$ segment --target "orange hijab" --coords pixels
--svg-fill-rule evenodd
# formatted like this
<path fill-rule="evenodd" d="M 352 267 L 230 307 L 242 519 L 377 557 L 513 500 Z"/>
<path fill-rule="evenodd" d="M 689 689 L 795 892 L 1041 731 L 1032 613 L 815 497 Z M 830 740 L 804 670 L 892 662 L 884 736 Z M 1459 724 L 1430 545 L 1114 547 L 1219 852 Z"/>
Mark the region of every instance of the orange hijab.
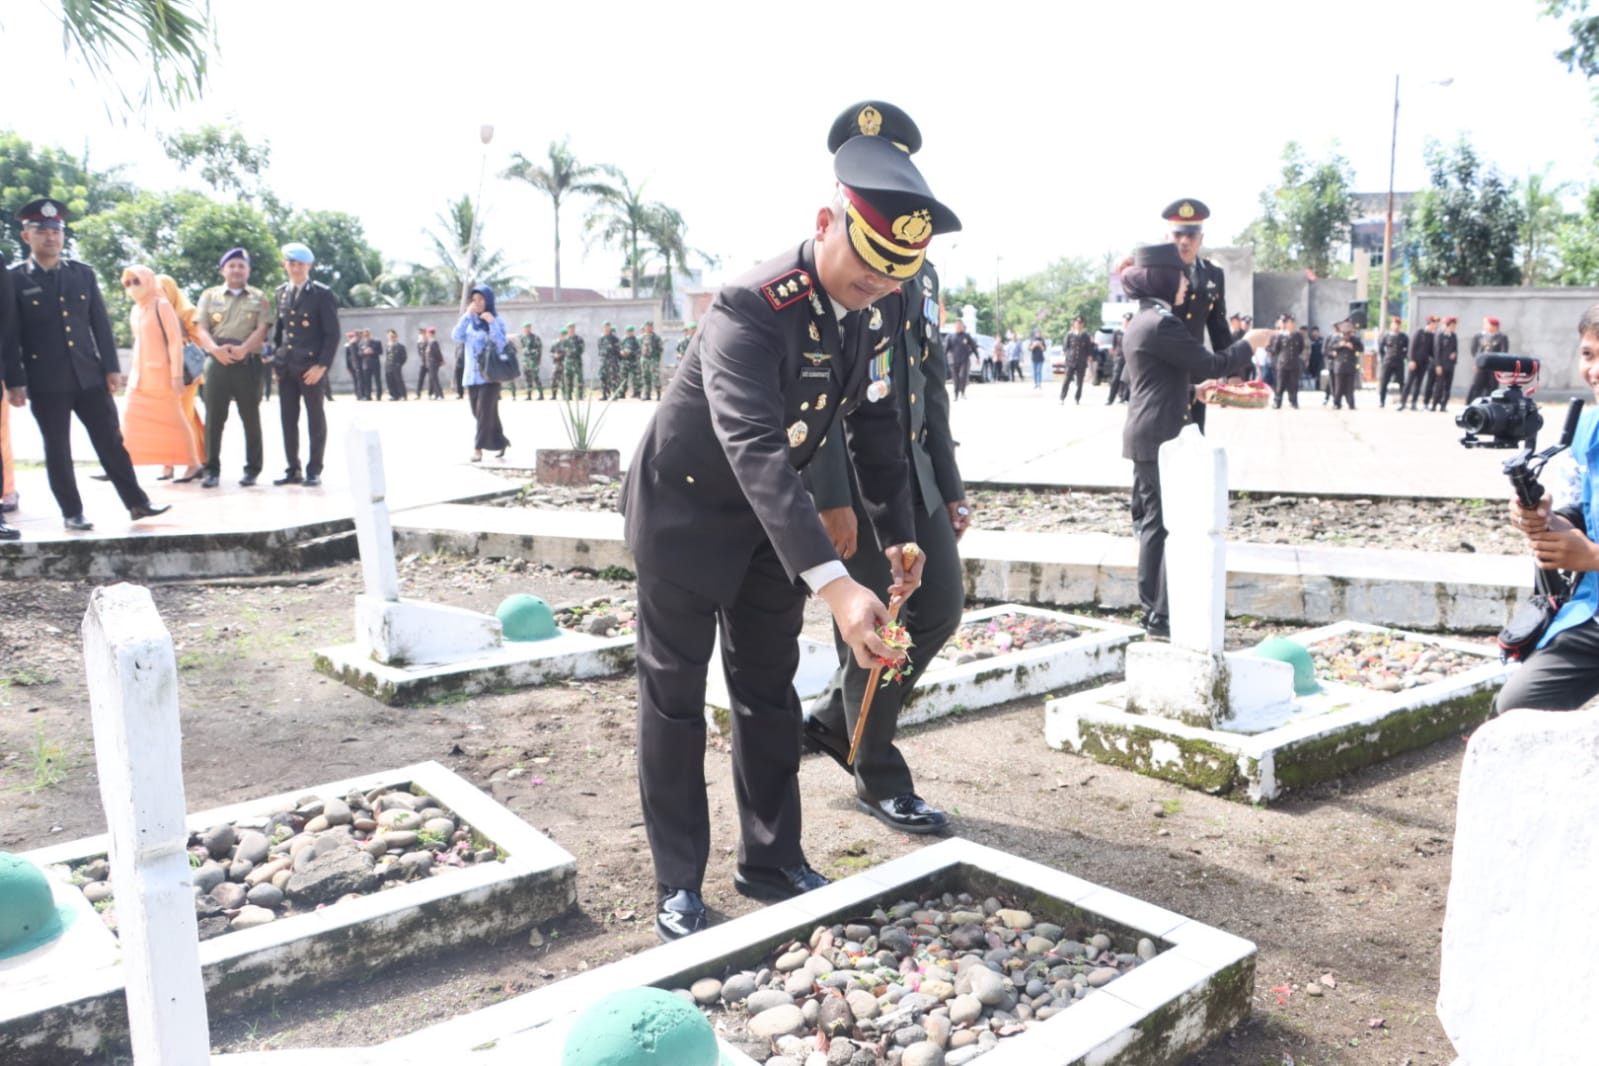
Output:
<path fill-rule="evenodd" d="M 158 274 L 154 279 L 174 309 L 183 327 L 185 342 L 198 342 L 198 333 L 196 319 L 196 310 L 190 303 L 173 278 L 165 274 Z"/>

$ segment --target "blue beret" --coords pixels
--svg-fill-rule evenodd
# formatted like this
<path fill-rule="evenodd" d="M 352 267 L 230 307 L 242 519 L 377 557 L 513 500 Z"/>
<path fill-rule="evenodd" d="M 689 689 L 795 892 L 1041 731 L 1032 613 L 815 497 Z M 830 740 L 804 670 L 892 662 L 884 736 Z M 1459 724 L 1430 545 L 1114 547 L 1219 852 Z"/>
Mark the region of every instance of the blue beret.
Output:
<path fill-rule="evenodd" d="M 281 253 L 285 261 L 311 263 L 315 263 L 315 255 L 309 247 L 299 242 L 289 242 L 282 246 Z"/>
<path fill-rule="evenodd" d="M 241 259 L 248 265 L 250 262 L 250 257 L 246 249 L 242 247 L 236 247 L 226 252 L 221 258 L 219 262 L 219 268 L 231 260 L 236 259 Z"/>

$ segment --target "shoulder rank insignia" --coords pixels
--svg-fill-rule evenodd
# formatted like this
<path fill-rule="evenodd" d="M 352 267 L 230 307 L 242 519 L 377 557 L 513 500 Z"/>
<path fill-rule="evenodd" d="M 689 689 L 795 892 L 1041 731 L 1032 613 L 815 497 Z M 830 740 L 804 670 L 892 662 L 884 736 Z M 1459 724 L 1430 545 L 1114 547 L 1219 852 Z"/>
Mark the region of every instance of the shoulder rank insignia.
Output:
<path fill-rule="evenodd" d="M 780 310 L 795 303 L 804 296 L 812 294 L 809 276 L 804 270 L 794 269 L 763 285 L 760 290 L 774 310 Z"/>

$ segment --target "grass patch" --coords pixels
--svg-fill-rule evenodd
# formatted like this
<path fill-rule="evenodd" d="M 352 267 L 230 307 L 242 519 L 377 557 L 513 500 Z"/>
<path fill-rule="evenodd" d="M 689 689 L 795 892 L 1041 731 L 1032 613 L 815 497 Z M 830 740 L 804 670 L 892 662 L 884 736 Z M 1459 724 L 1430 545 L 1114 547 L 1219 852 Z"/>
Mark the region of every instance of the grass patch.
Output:
<path fill-rule="evenodd" d="M 65 779 L 68 766 L 64 757 L 64 751 L 56 744 L 47 738 L 42 721 L 36 723 L 35 739 L 20 767 L 30 777 L 26 782 L 12 787 L 9 791 L 36 793 L 56 785 Z"/>

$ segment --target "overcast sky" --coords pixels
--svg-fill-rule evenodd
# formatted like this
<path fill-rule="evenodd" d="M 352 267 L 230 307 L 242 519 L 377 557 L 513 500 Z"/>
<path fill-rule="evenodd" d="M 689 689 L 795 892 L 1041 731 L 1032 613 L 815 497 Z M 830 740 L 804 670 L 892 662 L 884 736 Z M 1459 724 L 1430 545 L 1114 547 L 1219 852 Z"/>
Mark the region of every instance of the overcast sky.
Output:
<path fill-rule="evenodd" d="M 423 258 L 423 231 L 448 199 L 477 189 L 481 123 L 495 125 L 485 197 L 485 233 L 537 285 L 553 282 L 550 201 L 527 186 L 494 180 L 513 150 L 541 158 L 551 140 L 567 137 L 580 161 L 613 163 L 686 218 L 690 244 L 720 256 L 724 278 L 803 239 L 832 184 L 824 134 L 841 107 L 868 96 L 906 107 L 925 134 L 918 162 L 936 194 L 960 215 L 966 228 L 932 246 L 947 283 L 1028 273 L 1063 255 L 1101 257 L 1161 235 L 1160 209 L 1177 196 L 1199 197 L 1214 209 L 1206 241 L 1225 245 L 1255 216 L 1259 191 L 1276 178 L 1283 142 L 1295 138 L 1318 154 L 1334 143 L 1354 163 L 1360 191 L 1386 188 L 1394 74 L 1402 74 L 1396 187 L 1424 185 L 1423 139 L 1468 133 L 1479 152 L 1513 178 L 1552 163 L 1556 181 L 1594 178 L 1594 107 L 1587 85 L 1552 58 L 1566 40 L 1564 25 L 1538 16 L 1539 0 L 1353 0 L 1333 5 L 1241 2 L 1046 3 L 632 2 L 557 4 L 484 0 L 455 6 L 428 0 L 212 0 L 220 48 L 204 102 L 112 123 L 94 83 L 62 57 L 55 0 L 9 0 L 0 16 L 11 102 L 0 125 L 126 169 L 143 186 L 197 185 L 163 158 L 154 132 L 230 120 L 272 149 L 271 186 L 297 206 L 352 212 L 387 258 Z M 585 254 L 581 202 L 563 209 L 563 283 L 601 288 L 614 286 L 620 257 L 599 247 Z"/>

